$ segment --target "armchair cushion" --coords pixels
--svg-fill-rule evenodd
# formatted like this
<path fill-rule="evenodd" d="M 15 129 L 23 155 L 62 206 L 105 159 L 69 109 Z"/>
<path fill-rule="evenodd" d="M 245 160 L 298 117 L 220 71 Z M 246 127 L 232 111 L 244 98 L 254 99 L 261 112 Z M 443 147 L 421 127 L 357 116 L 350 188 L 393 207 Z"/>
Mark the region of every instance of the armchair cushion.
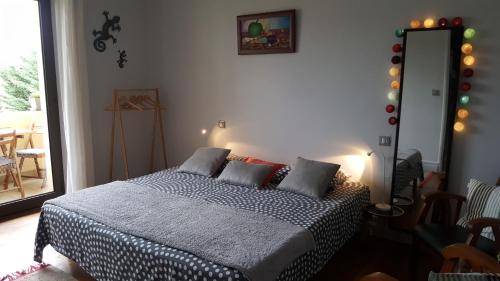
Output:
<path fill-rule="evenodd" d="M 450 227 L 440 224 L 425 224 L 415 226 L 415 234 L 436 252 L 439 253 L 446 247 L 452 244 L 459 243 L 465 243 L 468 237 L 469 233 L 468 229 L 457 225 Z M 491 256 L 496 257 L 497 252 L 495 244 L 492 240 L 482 237 L 477 240 L 475 247 Z"/>
<path fill-rule="evenodd" d="M 470 220 L 483 217 L 500 218 L 500 189 L 493 185 L 486 184 L 480 181 L 473 179 L 471 179 L 468 184 L 467 205 L 465 214 L 456 224 L 465 228 Z M 481 235 L 492 240 L 494 239 L 491 228 L 488 227 L 484 229 Z"/>

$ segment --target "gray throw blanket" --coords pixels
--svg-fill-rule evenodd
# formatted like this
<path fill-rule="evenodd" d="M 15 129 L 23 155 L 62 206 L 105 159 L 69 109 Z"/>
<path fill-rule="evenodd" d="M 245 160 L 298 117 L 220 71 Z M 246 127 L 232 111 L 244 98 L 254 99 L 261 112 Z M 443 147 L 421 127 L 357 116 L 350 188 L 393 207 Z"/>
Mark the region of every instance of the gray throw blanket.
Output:
<path fill-rule="evenodd" d="M 177 196 L 145 187 L 125 182 L 113 182 L 56 198 L 45 203 L 55 205 L 102 223 L 119 231 L 192 253 L 200 257 L 222 265 L 238 269 L 250 280 L 259 281 L 274 280 L 293 260 L 315 248 L 315 243 L 312 234 L 304 228 L 258 213 L 216 204 L 201 200 Z"/>

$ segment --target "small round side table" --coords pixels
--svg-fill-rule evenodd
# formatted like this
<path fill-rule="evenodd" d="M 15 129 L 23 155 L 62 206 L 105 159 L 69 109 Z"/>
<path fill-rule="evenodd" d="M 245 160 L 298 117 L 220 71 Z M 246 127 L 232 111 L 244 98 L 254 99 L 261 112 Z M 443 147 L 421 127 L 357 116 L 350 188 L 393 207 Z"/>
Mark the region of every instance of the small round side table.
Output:
<path fill-rule="evenodd" d="M 371 205 L 365 210 L 372 215 L 376 216 L 387 217 L 397 217 L 401 216 L 405 213 L 403 209 L 397 206 L 395 206 L 393 205 L 389 211 L 383 211 L 376 208 L 375 209 L 375 205 Z"/>

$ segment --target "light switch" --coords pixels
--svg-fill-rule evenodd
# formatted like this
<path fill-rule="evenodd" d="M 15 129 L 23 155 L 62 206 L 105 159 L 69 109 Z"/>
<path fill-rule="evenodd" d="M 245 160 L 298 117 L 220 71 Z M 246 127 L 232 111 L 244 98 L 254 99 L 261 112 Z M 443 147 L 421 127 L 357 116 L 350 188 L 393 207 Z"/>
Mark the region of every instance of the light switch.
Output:
<path fill-rule="evenodd" d="M 379 146 L 391 146 L 391 137 L 389 136 L 379 136 Z"/>
<path fill-rule="evenodd" d="M 226 121 L 224 120 L 219 120 L 218 123 L 218 127 L 221 128 L 226 128 Z"/>

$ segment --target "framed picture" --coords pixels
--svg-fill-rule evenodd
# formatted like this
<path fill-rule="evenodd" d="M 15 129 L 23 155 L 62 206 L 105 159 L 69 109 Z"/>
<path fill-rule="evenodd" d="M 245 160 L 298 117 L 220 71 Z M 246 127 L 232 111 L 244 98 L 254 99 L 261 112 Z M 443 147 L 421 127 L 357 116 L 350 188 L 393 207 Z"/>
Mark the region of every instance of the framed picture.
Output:
<path fill-rule="evenodd" d="M 238 55 L 258 54 L 285 53 L 290 53 L 295 52 L 295 10 L 289 10 L 285 11 L 281 11 L 265 13 L 238 16 L 237 21 Z"/>

